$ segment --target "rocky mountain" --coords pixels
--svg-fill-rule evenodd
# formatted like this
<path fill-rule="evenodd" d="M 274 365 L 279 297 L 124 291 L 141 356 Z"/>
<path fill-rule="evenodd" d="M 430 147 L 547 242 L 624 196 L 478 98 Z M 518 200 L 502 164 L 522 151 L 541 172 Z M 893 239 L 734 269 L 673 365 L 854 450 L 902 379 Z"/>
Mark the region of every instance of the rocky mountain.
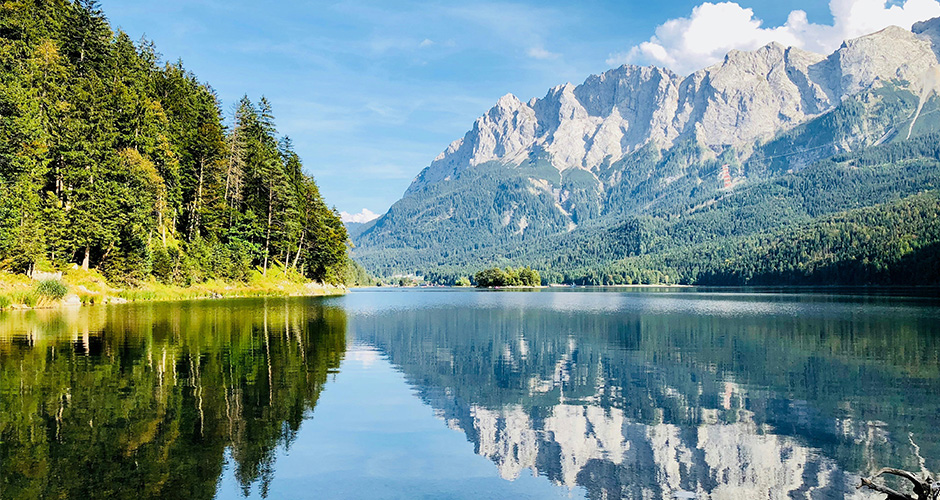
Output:
<path fill-rule="evenodd" d="M 551 89 L 543 98 L 523 102 L 509 93 L 475 122 L 464 137 L 455 141 L 416 177 L 400 202 L 356 237 L 356 256 L 374 272 L 414 270 L 419 266 L 512 261 L 520 245 L 544 245 L 543 240 L 583 228 L 615 225 L 637 215 L 685 211 L 691 199 L 701 201 L 789 171 L 799 170 L 817 160 L 876 145 L 905 140 L 939 129 L 936 93 L 940 86 L 940 18 L 916 24 L 911 32 L 895 26 L 846 42 L 828 57 L 774 43 L 751 52 L 731 51 L 722 62 L 683 77 L 666 69 L 626 65 L 586 79 L 581 85 L 564 84 Z M 450 230 L 466 237 L 446 235 Z"/>
<path fill-rule="evenodd" d="M 505 95 L 484 115 L 477 119 L 465 137 L 454 142 L 417 177 L 407 192 L 412 193 L 429 184 L 444 181 L 462 170 L 493 161 L 518 165 L 539 149 L 547 153 L 556 169 L 578 168 L 595 171 L 606 161 L 614 162 L 650 143 L 666 150 L 682 140 L 693 140 L 716 151 L 731 147 L 747 149 L 754 141 L 764 141 L 831 110 L 846 98 L 891 81 L 904 81 L 916 89 L 939 63 L 931 37 L 894 27 L 889 28 L 848 42 L 828 57 L 774 43 L 752 52 L 731 51 L 723 62 L 701 70 L 683 78 L 666 69 L 625 65 L 600 75 L 592 75 L 579 87 L 569 83 L 552 88 L 545 97 L 524 103 L 512 94 Z M 924 32 L 940 23 L 918 25 Z"/>

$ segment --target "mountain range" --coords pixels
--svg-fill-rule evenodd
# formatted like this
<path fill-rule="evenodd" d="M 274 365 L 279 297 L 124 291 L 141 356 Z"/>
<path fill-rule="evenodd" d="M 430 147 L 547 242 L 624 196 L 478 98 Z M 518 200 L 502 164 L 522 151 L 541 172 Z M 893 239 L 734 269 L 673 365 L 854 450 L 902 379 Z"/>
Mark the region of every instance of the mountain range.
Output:
<path fill-rule="evenodd" d="M 684 77 L 662 68 L 625 65 L 588 78 L 580 85 L 564 84 L 550 89 L 544 97 L 524 102 L 508 93 L 419 173 L 404 195 L 380 219 L 349 229 L 355 245 L 352 255 L 377 276 L 417 273 L 445 283 L 490 265 L 529 264 L 539 267 L 547 281 L 598 283 L 657 281 L 701 282 L 706 276 L 729 276 L 727 268 L 693 256 L 711 247 L 743 246 L 757 256 L 779 240 L 792 241 L 796 232 L 818 231 L 835 217 L 859 217 L 850 210 L 893 210 L 900 203 L 933 203 L 905 198 L 934 190 L 938 176 L 935 133 L 940 131 L 940 22 L 939 18 L 915 24 L 910 31 L 895 26 L 848 41 L 832 54 L 822 55 L 773 43 L 751 52 L 731 51 L 721 62 Z M 916 244 L 886 265 L 931 244 L 936 227 L 913 222 Z M 839 265 L 829 251 L 808 264 Z M 899 235 L 886 235 L 873 252 L 883 252 Z M 679 253 L 697 263 L 694 270 L 676 264 Z M 841 199 L 823 202 L 806 200 L 827 193 Z M 740 272 L 735 282 L 748 283 L 755 275 Z M 788 262 L 797 268 L 807 277 L 806 262 Z M 893 279 L 869 275 L 876 283 Z"/>

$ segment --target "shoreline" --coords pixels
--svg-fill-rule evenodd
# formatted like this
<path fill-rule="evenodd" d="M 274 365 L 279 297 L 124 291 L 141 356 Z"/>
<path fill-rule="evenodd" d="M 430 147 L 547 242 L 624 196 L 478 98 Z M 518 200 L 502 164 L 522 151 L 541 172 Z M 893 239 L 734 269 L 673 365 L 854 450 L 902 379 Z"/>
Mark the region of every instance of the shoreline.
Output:
<path fill-rule="evenodd" d="M 163 302 L 260 297 L 286 297 L 339 296 L 349 293 L 346 285 L 333 285 L 324 283 L 300 281 L 292 276 L 287 276 L 269 269 L 269 275 L 265 277 L 257 273 L 244 282 L 213 280 L 187 286 L 167 285 L 153 280 L 141 283 L 136 286 L 117 287 L 110 284 L 96 271 L 69 270 L 57 282 L 64 286 L 64 291 L 56 298 L 40 291 L 40 281 L 33 280 L 24 275 L 0 274 L 0 310 L 21 310 L 50 309 L 139 302 Z"/>

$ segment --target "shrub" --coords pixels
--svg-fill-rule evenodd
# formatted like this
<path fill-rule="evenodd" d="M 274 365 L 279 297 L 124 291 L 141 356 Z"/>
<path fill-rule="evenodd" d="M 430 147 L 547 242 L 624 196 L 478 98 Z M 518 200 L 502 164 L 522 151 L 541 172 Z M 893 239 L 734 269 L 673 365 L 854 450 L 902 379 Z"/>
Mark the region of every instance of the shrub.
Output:
<path fill-rule="evenodd" d="M 57 300 L 62 299 L 68 292 L 68 288 L 62 282 L 55 280 L 46 280 L 38 282 L 36 290 L 40 296 L 47 297 Z"/>
<path fill-rule="evenodd" d="M 4 309 L 9 307 L 10 306 L 12 302 L 9 297 L 8 297 L 4 295 L 0 295 L 0 309 Z"/>

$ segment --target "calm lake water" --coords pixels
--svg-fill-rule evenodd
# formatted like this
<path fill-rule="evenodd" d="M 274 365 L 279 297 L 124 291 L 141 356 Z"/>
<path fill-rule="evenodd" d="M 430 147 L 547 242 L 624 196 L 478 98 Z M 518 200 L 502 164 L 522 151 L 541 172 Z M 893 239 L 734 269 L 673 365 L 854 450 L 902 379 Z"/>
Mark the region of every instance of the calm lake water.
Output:
<path fill-rule="evenodd" d="M 550 290 L 532 291 L 358 290 L 338 298 L 251 299 L 89 307 L 67 311 L 0 312 L 0 498 L 540 498 L 747 499 L 776 498 L 880 498 L 855 488 L 860 475 L 884 466 L 940 472 L 940 302 L 898 296 L 708 292 L 680 289 L 642 291 Z"/>

